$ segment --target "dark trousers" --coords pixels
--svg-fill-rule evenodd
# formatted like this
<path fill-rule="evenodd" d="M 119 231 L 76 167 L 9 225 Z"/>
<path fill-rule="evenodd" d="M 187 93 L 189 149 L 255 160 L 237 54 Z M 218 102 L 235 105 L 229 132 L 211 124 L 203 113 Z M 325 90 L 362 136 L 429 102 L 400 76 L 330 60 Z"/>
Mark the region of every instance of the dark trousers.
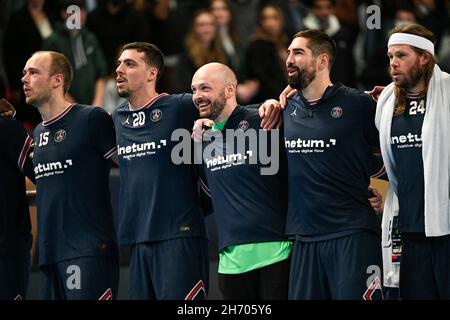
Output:
<path fill-rule="evenodd" d="M 289 291 L 289 300 L 381 300 L 382 298 L 382 257 L 380 237 L 368 231 L 363 231 L 342 237 L 313 242 L 307 242 L 296 240 L 293 247 Z"/>
<path fill-rule="evenodd" d="M 409 300 L 418 299 L 422 300 L 431 299 L 450 299 L 450 236 L 432 237 L 412 237 L 402 234 L 402 238 L 403 244 L 400 271 L 400 295 L 401 299 Z"/>
<path fill-rule="evenodd" d="M 42 281 L 41 290 L 42 299 L 47 300 L 112 300 L 116 298 L 119 278 L 119 265 L 117 256 L 94 256 L 90 257 L 83 257 L 41 266 Z"/>
<path fill-rule="evenodd" d="M 289 258 L 268 266 L 249 271 L 241 274 L 219 274 L 219 288 L 225 300 L 286 300 L 288 296 L 289 272 L 291 259 Z"/>
<path fill-rule="evenodd" d="M 129 300 L 205 300 L 208 294 L 209 282 L 209 273 L 208 240 L 201 238 L 178 238 L 169 240 L 136 244 L 132 246 L 132 250 L 130 264 Z"/>
<path fill-rule="evenodd" d="M 27 298 L 28 284 L 30 268 L 30 258 L 28 254 L 20 258 L 0 258 L 0 300 L 23 300 Z"/>

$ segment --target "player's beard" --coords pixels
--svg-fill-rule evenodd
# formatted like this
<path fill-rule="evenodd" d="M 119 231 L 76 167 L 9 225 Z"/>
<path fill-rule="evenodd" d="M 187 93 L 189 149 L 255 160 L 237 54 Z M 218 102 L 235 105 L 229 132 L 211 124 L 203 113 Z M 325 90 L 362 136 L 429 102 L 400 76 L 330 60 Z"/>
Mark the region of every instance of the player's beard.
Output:
<path fill-rule="evenodd" d="M 219 98 L 211 102 L 211 114 L 210 118 L 214 121 L 219 117 L 225 106 L 226 102 L 226 100 L 223 94 Z"/>
<path fill-rule="evenodd" d="M 201 118 L 208 118 L 214 121 L 218 118 L 224 108 L 226 104 L 226 100 L 224 94 L 221 94 L 220 97 L 219 97 L 214 100 L 210 101 L 210 107 L 208 111 L 206 112 L 201 112 L 200 115 Z M 201 104 L 201 100 L 196 102 L 197 105 Z"/>
<path fill-rule="evenodd" d="M 25 101 L 27 104 L 35 107 L 38 108 L 42 105 L 46 104 L 47 103 L 51 100 L 51 94 L 49 93 L 47 94 L 43 94 L 39 96 L 36 96 L 26 97 Z"/>
<path fill-rule="evenodd" d="M 425 67 L 421 68 L 419 63 L 419 59 L 417 57 L 417 61 L 409 71 L 402 75 L 400 81 L 395 82 L 394 78 L 392 76 L 392 79 L 396 85 L 400 88 L 406 89 L 407 90 L 413 88 L 423 79 L 424 75 L 424 68 Z"/>
<path fill-rule="evenodd" d="M 128 98 L 130 96 L 130 92 L 127 90 L 123 90 L 117 89 L 117 91 L 118 95 L 122 98 Z"/>
<path fill-rule="evenodd" d="M 294 65 L 290 65 L 289 67 L 292 68 L 296 68 L 297 70 L 297 74 L 288 78 L 288 83 L 290 87 L 298 90 L 302 90 L 308 87 L 313 80 L 315 79 L 316 75 L 316 70 L 314 67 L 314 60 L 310 65 L 304 68 L 300 68 Z"/>

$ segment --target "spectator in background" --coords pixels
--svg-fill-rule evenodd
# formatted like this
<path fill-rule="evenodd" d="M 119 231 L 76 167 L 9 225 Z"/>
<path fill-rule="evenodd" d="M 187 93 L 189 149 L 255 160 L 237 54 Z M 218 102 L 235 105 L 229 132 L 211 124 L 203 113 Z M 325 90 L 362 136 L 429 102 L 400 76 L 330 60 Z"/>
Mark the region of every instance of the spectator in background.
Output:
<path fill-rule="evenodd" d="M 103 108 L 110 114 L 112 114 L 116 108 L 126 102 L 125 98 L 120 97 L 117 91 L 117 85 L 116 81 L 117 75 L 115 70 L 110 73 L 106 81 L 105 87 L 104 98 L 104 103 Z M 116 50 L 115 61 L 116 64 L 122 52 L 122 45 Z"/>
<path fill-rule="evenodd" d="M 209 4 L 209 8 L 211 12 L 215 17 L 218 25 L 218 31 L 223 49 L 226 55 L 232 69 L 236 72 L 239 70 L 240 61 L 241 57 L 241 46 L 238 38 L 236 26 L 234 21 L 233 12 L 231 11 L 230 0 L 210 0 Z"/>
<path fill-rule="evenodd" d="M 217 33 L 218 28 L 216 20 L 213 14 L 206 9 L 202 9 L 193 14 L 191 25 L 185 40 L 185 50 L 181 55 L 176 69 L 173 87 L 175 92 L 187 92 L 190 90 L 192 77 L 197 69 L 207 63 L 212 62 L 216 62 L 228 64 L 225 53 L 221 45 L 221 41 Z"/>
<path fill-rule="evenodd" d="M 304 21 L 304 24 L 307 29 L 323 31 L 335 41 L 337 50 L 336 54 L 339 58 L 339 63 L 334 65 L 331 73 L 333 82 L 340 82 L 348 86 L 353 87 L 355 86 L 355 67 L 353 49 L 354 40 L 349 30 L 339 22 L 338 18 L 334 14 L 334 1 L 328 0 L 314 0 L 312 8 L 310 12 Z"/>
<path fill-rule="evenodd" d="M 158 45 L 164 53 L 165 57 L 165 71 L 157 85 L 160 92 L 174 92 L 173 84 L 175 75 L 174 75 L 178 62 L 180 54 L 184 51 L 183 41 L 189 28 L 190 19 L 194 13 L 207 3 L 206 0 L 147 0 L 147 12 L 151 30 L 158 30 L 158 32 L 153 32 L 149 41 Z"/>
<path fill-rule="evenodd" d="M 352 0 L 334 0 L 334 8 L 333 13 L 338 19 L 341 25 L 345 27 L 349 32 L 351 36 L 351 46 L 353 47 L 356 41 L 357 36 L 359 32 L 358 16 L 357 11 L 357 6 L 356 1 Z"/>
<path fill-rule="evenodd" d="M 443 44 L 440 49 L 439 53 L 439 57 L 440 65 L 442 70 L 448 73 L 450 73 L 450 41 L 447 40 L 450 38 L 450 19 L 448 19 L 447 22 L 447 32 L 444 36 Z M 446 9 L 449 16 L 450 16 L 450 0 L 446 0 Z"/>
<path fill-rule="evenodd" d="M 136 11 L 143 12 L 146 10 L 147 6 L 147 1 L 145 0 L 126 0 L 126 2 L 132 6 Z"/>
<path fill-rule="evenodd" d="M 56 26 L 55 31 L 49 38 L 44 41 L 43 46 L 44 50 L 60 52 L 66 56 L 74 67 L 74 73 L 72 85 L 69 91 L 69 99 L 81 104 L 86 104 L 96 106 L 103 106 L 103 101 L 107 72 L 107 65 L 105 59 L 95 35 L 84 27 L 85 25 L 87 14 L 84 0 L 60 0 L 60 14 L 63 21 L 65 22 L 69 19 L 73 19 L 66 9 L 71 5 L 76 5 L 80 7 L 80 26 L 74 27 L 67 23 L 60 23 Z"/>
<path fill-rule="evenodd" d="M 389 13 L 381 23 L 382 29 L 366 30 L 365 43 L 365 51 L 364 55 L 365 65 L 360 77 L 360 81 L 365 89 L 371 88 L 375 85 L 383 85 L 390 82 L 389 69 L 385 66 L 389 65 L 389 59 L 386 54 L 386 43 L 388 39 L 390 31 L 395 27 L 404 24 L 416 22 L 416 17 L 414 12 L 414 8 L 410 5 L 408 1 L 397 1 L 399 2 L 389 4 L 381 10 Z"/>
<path fill-rule="evenodd" d="M 149 39 L 149 26 L 143 13 L 137 11 L 125 0 L 104 0 L 99 2 L 97 6 L 88 16 L 86 27 L 95 34 L 107 61 L 108 70 L 108 74 L 115 72 L 116 64 L 116 54 L 121 44 L 136 41 L 145 41 Z"/>
<path fill-rule="evenodd" d="M 395 12 L 394 15 L 394 27 L 399 26 L 403 24 L 414 23 L 417 21 L 414 11 L 411 6 L 399 6 Z"/>
<path fill-rule="evenodd" d="M 417 22 L 425 27 L 431 31 L 436 37 L 435 49 L 437 53 L 440 48 L 441 40 L 443 36 L 445 31 L 449 24 L 449 14 L 446 9 L 444 0 L 412 0 L 415 9 L 415 13 L 417 18 Z"/>
<path fill-rule="evenodd" d="M 238 28 L 238 36 L 244 43 L 249 41 L 249 38 L 253 33 L 258 24 L 258 14 L 261 4 L 261 0 L 230 0 L 231 7 L 233 12 L 233 16 L 235 17 L 236 25 Z"/>
<path fill-rule="evenodd" d="M 284 30 L 284 18 L 282 10 L 278 5 L 272 3 L 264 5 L 259 12 L 258 27 L 252 36 L 251 41 L 245 53 L 243 82 L 238 85 L 237 93 L 239 102 L 248 104 L 255 103 L 260 103 L 269 98 L 277 97 L 281 91 L 285 88 L 287 81 L 287 77 L 284 65 L 287 55 L 286 51 L 288 38 Z"/>
<path fill-rule="evenodd" d="M 9 82 L 9 87 L 11 91 L 10 100 L 16 106 L 17 112 L 16 118 L 21 122 L 26 122 L 28 130 L 33 128 L 42 121 L 39 112 L 31 106 L 25 103 L 25 99 L 22 88 L 21 78 L 23 67 L 31 54 L 41 49 L 43 41 L 49 37 L 53 31 L 53 22 L 47 10 L 47 6 L 44 0 L 28 0 L 23 7 L 11 15 L 5 34 L 3 50 L 4 50 L 4 62 Z"/>
<path fill-rule="evenodd" d="M 286 32 L 290 40 L 298 31 L 305 29 L 303 22 L 304 19 L 307 15 L 309 9 L 305 3 L 305 1 L 295 0 L 278 0 L 276 3 L 282 8 L 284 13 L 285 19 L 285 26 Z"/>

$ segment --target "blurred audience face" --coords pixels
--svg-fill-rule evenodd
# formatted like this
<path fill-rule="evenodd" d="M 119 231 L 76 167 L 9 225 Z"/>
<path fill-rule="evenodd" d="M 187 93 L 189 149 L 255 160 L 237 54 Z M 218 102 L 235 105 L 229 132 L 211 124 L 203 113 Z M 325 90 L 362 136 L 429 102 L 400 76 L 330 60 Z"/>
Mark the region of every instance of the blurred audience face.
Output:
<path fill-rule="evenodd" d="M 230 23 L 231 17 L 231 11 L 226 2 L 222 0 L 215 0 L 211 2 L 210 9 L 212 13 L 215 17 L 218 24 L 218 25 L 222 26 L 226 26 Z"/>
<path fill-rule="evenodd" d="M 216 34 L 217 27 L 215 17 L 210 13 L 204 12 L 195 17 L 194 23 L 194 31 L 196 35 L 198 40 L 203 43 L 207 44 L 211 43 L 214 39 Z"/>
<path fill-rule="evenodd" d="M 416 19 L 414 13 L 408 10 L 398 10 L 395 14 L 395 26 L 398 26 L 404 24 L 411 23 L 415 23 L 416 21 Z"/>
<path fill-rule="evenodd" d="M 316 0 L 313 7 L 312 12 L 319 20 L 323 21 L 327 20 L 332 13 L 332 5 L 331 1 L 327 0 Z"/>
<path fill-rule="evenodd" d="M 281 11 L 274 7 L 270 6 L 267 6 L 262 9 L 261 14 L 261 19 L 260 24 L 263 30 L 264 30 L 269 34 L 273 36 L 277 36 L 281 34 L 283 29 L 283 16 Z"/>

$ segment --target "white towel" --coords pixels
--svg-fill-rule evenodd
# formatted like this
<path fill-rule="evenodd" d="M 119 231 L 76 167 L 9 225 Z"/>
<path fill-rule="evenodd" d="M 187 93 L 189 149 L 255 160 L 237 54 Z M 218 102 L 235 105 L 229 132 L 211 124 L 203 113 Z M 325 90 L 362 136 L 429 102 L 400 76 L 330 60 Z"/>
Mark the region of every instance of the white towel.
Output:
<path fill-rule="evenodd" d="M 436 65 L 427 92 L 426 111 L 422 128 L 422 152 L 424 168 L 424 178 L 425 188 L 424 195 L 425 233 L 427 237 L 450 235 L 450 75 L 444 72 Z M 390 83 L 382 92 L 377 104 L 375 123 L 380 133 L 380 146 L 389 181 L 389 188 L 385 203 L 382 227 L 383 231 L 383 238 L 384 282 L 386 286 L 398 287 L 398 265 L 392 265 L 391 260 L 390 232 L 389 228 L 393 218 L 398 212 L 396 164 L 395 164 L 391 147 L 391 127 L 395 101 L 394 84 Z"/>

